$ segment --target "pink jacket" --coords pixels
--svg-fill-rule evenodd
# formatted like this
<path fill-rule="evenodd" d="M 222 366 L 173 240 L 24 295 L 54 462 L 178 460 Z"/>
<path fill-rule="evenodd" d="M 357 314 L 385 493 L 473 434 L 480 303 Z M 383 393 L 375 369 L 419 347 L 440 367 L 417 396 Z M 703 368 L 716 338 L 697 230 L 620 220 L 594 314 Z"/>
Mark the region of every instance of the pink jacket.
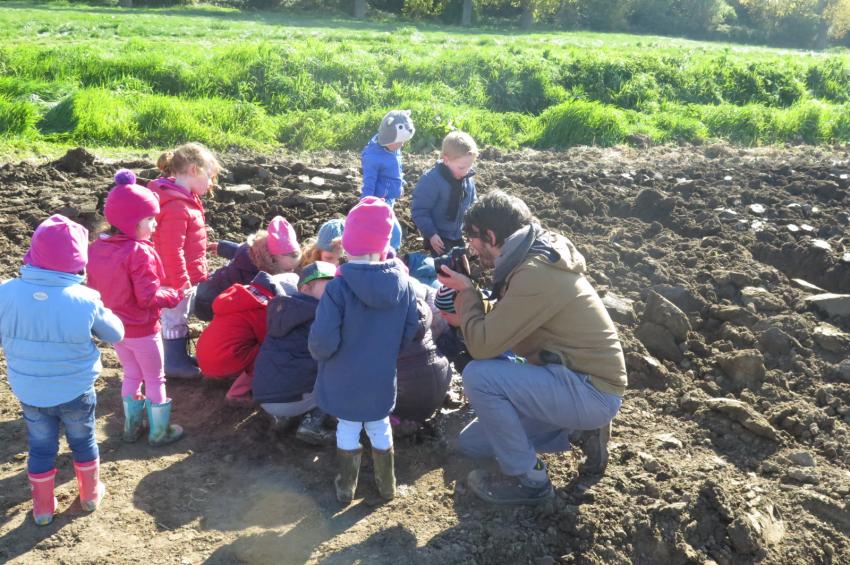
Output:
<path fill-rule="evenodd" d="M 153 243 L 160 256 L 165 269 L 164 285 L 181 290 L 188 282 L 193 286 L 207 279 L 208 275 L 206 258 L 207 236 L 203 206 L 200 199 L 186 189 L 176 184 L 173 179 L 161 177 L 148 183 L 148 188 L 159 195 L 160 202 L 160 213 L 156 218 L 157 228 L 153 236 Z"/>
<path fill-rule="evenodd" d="M 150 336 L 160 330 L 160 309 L 176 307 L 183 294 L 160 286 L 165 271 L 158 255 L 151 242 L 132 239 L 122 234 L 108 235 L 103 233 L 89 248 L 89 261 L 87 271 L 87 285 L 99 292 L 105 305 L 113 311 L 123 323 L 125 328 L 125 337 L 130 338 Z"/>

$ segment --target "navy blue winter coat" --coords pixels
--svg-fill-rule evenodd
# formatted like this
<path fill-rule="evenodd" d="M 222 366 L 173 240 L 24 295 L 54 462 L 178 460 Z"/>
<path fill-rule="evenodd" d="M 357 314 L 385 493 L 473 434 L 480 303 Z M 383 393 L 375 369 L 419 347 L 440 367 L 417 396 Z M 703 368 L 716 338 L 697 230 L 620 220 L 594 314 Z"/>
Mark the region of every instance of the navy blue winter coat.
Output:
<path fill-rule="evenodd" d="M 255 362 L 253 381 L 253 397 L 257 403 L 286 403 L 299 401 L 305 393 L 311 392 L 315 384 L 318 366 L 317 362 L 313 359 L 308 348 L 308 339 L 311 325 L 314 319 L 319 301 L 312 297 L 301 293 L 296 293 L 290 296 L 278 296 L 271 301 L 267 308 L 267 333 Z"/>
<path fill-rule="evenodd" d="M 416 184 L 412 194 L 412 219 L 426 242 L 436 233 L 443 239 L 461 240 L 464 214 L 476 198 L 476 190 L 472 171 L 461 179 L 455 179 L 450 171 L 442 162 L 438 162 L 435 166 L 423 175 Z"/>
<path fill-rule="evenodd" d="M 318 405 L 326 412 L 344 420 L 363 422 L 381 420 L 391 413 L 396 399 L 396 365 L 400 351 L 413 340 L 420 326 L 414 287 L 399 261 L 392 260 L 378 263 L 347 262 L 340 267 L 341 275 L 329 282 L 321 300 L 309 335 L 309 349 L 314 358 L 320 362 L 315 390 Z"/>
<path fill-rule="evenodd" d="M 258 273 L 259 269 L 252 261 L 250 257 L 250 249 L 247 243 L 239 244 L 225 240 L 218 241 L 217 252 L 219 256 L 230 259 L 228 263 L 215 271 L 207 280 L 200 283 L 196 291 L 195 304 L 195 316 L 204 321 L 211 321 L 213 317 L 212 306 L 213 301 L 225 290 L 236 284 L 248 285 Z"/>

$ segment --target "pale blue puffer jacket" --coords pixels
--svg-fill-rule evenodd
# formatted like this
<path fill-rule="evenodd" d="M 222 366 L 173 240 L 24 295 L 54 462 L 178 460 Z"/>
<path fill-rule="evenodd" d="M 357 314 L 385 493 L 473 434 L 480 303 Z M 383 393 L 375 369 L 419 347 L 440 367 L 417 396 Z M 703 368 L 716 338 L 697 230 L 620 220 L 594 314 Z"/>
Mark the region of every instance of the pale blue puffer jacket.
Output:
<path fill-rule="evenodd" d="M 125 332 L 119 318 L 101 302 L 99 293 L 82 285 L 84 276 L 37 268 L 26 264 L 21 269 L 21 277 L 0 284 L 0 339 L 6 357 L 10 387 L 22 403 L 37 407 L 52 407 L 71 401 L 90 389 L 101 370 L 100 353 L 94 341 L 93 335 L 110 344 L 121 341 Z"/>

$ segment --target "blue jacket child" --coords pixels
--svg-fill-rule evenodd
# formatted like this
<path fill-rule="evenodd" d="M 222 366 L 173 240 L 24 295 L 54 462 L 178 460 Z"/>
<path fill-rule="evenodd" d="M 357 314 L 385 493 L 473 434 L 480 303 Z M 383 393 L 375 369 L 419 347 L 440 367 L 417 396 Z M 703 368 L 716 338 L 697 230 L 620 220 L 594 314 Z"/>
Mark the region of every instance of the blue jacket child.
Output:
<path fill-rule="evenodd" d="M 410 115 L 410 110 L 404 111 L 392 111 L 385 115 L 379 127 L 378 134 L 373 137 L 362 151 L 361 160 L 363 183 L 361 190 L 361 197 L 374 196 L 383 199 L 391 206 L 402 195 L 403 177 L 401 154 L 401 146 L 414 135 L 415 131 Z"/>
<path fill-rule="evenodd" d="M 329 283 L 320 302 L 309 338 L 309 350 L 320 363 L 315 390 L 319 407 L 328 413 L 344 420 L 363 422 L 382 420 L 392 411 L 396 400 L 396 365 L 400 350 L 413 340 L 419 328 L 419 317 L 415 292 L 402 266 L 394 260 L 375 263 L 352 262 L 341 265 L 341 275 Z"/>
<path fill-rule="evenodd" d="M 99 479 L 99 454 L 95 433 L 96 392 L 93 385 L 101 369 L 100 354 L 93 336 L 111 344 L 123 339 L 124 329 L 120 319 L 103 305 L 97 292 L 82 285 L 88 257 L 88 233 L 85 228 L 60 215 L 53 215 L 39 225 L 34 234 L 19 278 L 0 284 L 0 338 L 7 359 L 9 384 L 21 403 L 28 434 L 29 454 L 27 466 L 33 502 L 33 515 L 37 525 L 46 525 L 52 521 L 58 503 L 54 497 L 55 461 L 59 446 L 58 439 L 60 423 L 64 425 L 69 446 L 72 450 L 81 506 L 88 511 L 96 509 L 106 489 Z"/>
<path fill-rule="evenodd" d="M 258 403 L 291 403 L 301 400 L 303 395 L 312 391 L 316 380 L 318 365 L 311 355 L 308 346 L 308 339 L 311 325 L 314 320 L 319 301 L 311 296 L 299 292 L 289 296 L 278 296 L 270 302 L 267 309 L 267 334 L 256 359 L 252 385 L 254 401 Z"/>
<path fill-rule="evenodd" d="M 425 241 L 429 241 L 433 235 L 438 234 L 444 241 L 455 242 L 463 241 L 462 229 L 464 214 L 476 198 L 476 189 L 473 176 L 475 172 L 471 171 L 461 179 L 456 179 L 446 165 L 441 161 L 421 177 L 413 191 L 412 198 L 412 218 Z"/>

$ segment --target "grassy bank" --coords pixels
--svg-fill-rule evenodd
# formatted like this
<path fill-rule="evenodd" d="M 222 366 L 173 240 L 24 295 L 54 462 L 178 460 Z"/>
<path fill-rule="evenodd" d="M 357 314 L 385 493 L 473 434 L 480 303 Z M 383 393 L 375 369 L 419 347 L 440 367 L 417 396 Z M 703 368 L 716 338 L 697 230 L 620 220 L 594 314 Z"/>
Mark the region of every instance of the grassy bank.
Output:
<path fill-rule="evenodd" d="M 278 13 L 244 13 L 216 8 L 144 9 L 125 10 L 91 6 L 4 2 L 0 22 L 0 146 L 11 147 L 80 144 L 95 147 L 149 148 L 197 139 L 217 148 L 239 147 L 262 149 L 282 145 L 296 149 L 357 149 L 365 143 L 387 108 L 412 108 L 418 131 L 412 149 L 428 149 L 453 128 L 467 129 L 482 143 L 507 148 L 623 143 L 637 133 L 658 142 L 693 141 L 717 137 L 744 144 L 788 142 L 827 143 L 850 141 L 850 56 L 751 48 L 652 37 L 571 33 L 517 35 L 456 28 L 426 28 L 311 19 Z"/>

